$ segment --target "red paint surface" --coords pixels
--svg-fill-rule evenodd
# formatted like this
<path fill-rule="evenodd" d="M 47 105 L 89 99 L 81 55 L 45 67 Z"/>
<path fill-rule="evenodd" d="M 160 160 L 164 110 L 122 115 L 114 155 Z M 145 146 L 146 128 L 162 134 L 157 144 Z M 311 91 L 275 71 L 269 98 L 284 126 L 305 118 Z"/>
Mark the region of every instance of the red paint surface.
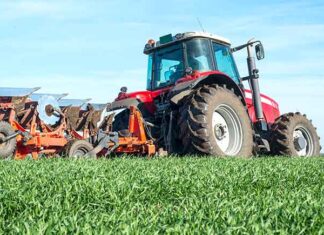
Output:
<path fill-rule="evenodd" d="M 261 101 L 263 109 L 263 113 L 266 121 L 268 123 L 274 123 L 275 119 L 280 116 L 280 113 L 278 103 L 271 98 L 263 94 L 261 94 Z M 252 121 L 252 122 L 256 122 L 256 120 L 254 108 L 252 99 L 248 97 L 252 95 L 250 90 L 245 90 L 245 95 L 247 96 L 245 99 L 247 106 L 249 115 Z"/>

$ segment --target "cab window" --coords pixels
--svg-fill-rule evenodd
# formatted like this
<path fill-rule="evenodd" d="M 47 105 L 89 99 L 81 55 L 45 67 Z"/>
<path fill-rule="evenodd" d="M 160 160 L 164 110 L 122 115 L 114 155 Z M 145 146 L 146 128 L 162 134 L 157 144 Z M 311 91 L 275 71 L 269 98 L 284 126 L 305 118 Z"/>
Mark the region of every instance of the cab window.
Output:
<path fill-rule="evenodd" d="M 224 45 L 223 45 L 213 42 L 213 48 L 215 56 L 217 69 L 218 70 L 224 73 L 230 77 L 238 84 L 240 83 L 240 79 L 238 71 L 236 65 L 229 47 Z"/>
<path fill-rule="evenodd" d="M 152 84 L 152 89 L 157 89 L 169 86 L 175 83 L 179 78 L 183 77 L 184 73 L 183 53 L 182 44 L 177 44 L 170 47 L 164 48 L 155 52 L 154 57 L 154 78 Z"/>
<path fill-rule="evenodd" d="M 147 90 L 151 90 L 152 81 L 152 77 L 153 63 L 153 55 L 151 54 L 149 54 L 148 59 L 147 75 Z"/>
<path fill-rule="evenodd" d="M 213 67 L 212 58 L 210 51 L 210 47 L 209 40 L 207 39 L 199 38 L 195 38 L 186 42 L 186 51 L 188 66 L 192 68 L 192 70 L 201 71 L 199 72 L 211 71 Z"/>

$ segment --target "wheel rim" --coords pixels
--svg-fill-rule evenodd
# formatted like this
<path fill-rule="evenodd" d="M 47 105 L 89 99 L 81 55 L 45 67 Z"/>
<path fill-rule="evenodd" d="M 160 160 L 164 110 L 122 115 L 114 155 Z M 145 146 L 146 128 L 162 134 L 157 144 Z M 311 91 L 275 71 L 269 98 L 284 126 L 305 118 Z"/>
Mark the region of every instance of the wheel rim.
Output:
<path fill-rule="evenodd" d="M 243 135 L 242 126 L 239 118 L 235 111 L 229 106 L 224 104 L 220 104 L 215 110 L 213 114 L 212 121 L 213 132 L 216 142 L 218 146 L 226 155 L 233 156 L 237 155 L 241 149 L 243 141 Z"/>
<path fill-rule="evenodd" d="M 310 133 L 306 128 L 301 126 L 297 126 L 293 132 L 294 146 L 298 156 L 304 156 L 309 157 L 307 156 L 312 156 L 314 151 L 314 147 L 313 140 Z"/>

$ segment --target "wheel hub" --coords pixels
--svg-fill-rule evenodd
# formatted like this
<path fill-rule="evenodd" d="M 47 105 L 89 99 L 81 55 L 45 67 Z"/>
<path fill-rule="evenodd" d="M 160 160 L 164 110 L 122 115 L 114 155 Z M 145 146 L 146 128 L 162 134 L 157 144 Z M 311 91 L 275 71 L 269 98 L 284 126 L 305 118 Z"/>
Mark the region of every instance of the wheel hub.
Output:
<path fill-rule="evenodd" d="M 294 145 L 297 151 L 300 151 L 306 148 L 307 144 L 307 142 L 305 138 L 303 137 L 298 137 L 294 138 Z"/>
<path fill-rule="evenodd" d="M 294 131 L 293 134 L 293 139 L 294 147 L 299 157 L 300 156 L 311 156 L 313 153 L 313 141 L 311 136 L 309 132 L 306 128 L 301 126 L 297 126 Z"/>
<path fill-rule="evenodd" d="M 241 149 L 243 141 L 243 136 L 241 123 L 239 118 L 235 111 L 229 106 L 225 104 L 220 104 L 215 110 L 213 114 L 212 121 L 212 126 L 215 140 L 217 144 L 221 151 L 223 151 L 225 155 L 234 156 L 238 154 Z"/>
<path fill-rule="evenodd" d="M 225 138 L 227 133 L 227 126 L 222 124 L 216 124 L 214 128 L 216 138 L 219 140 L 221 140 Z"/>

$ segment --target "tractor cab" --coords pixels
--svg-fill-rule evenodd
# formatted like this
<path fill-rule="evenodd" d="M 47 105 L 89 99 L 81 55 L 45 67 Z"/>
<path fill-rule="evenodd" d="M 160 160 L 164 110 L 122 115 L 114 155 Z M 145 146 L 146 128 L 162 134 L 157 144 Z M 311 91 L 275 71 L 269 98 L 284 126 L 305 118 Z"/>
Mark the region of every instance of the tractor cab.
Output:
<path fill-rule="evenodd" d="M 185 76 L 198 72 L 203 73 L 217 70 L 229 76 L 235 83 L 239 84 L 241 83 L 239 74 L 231 52 L 229 40 L 224 38 L 207 33 L 195 33 L 183 33 L 172 36 L 171 34 L 161 37 L 159 41 L 149 40 L 144 49 L 144 53 L 148 55 L 148 67 L 147 90 L 157 90 L 174 85 L 177 81 Z"/>

